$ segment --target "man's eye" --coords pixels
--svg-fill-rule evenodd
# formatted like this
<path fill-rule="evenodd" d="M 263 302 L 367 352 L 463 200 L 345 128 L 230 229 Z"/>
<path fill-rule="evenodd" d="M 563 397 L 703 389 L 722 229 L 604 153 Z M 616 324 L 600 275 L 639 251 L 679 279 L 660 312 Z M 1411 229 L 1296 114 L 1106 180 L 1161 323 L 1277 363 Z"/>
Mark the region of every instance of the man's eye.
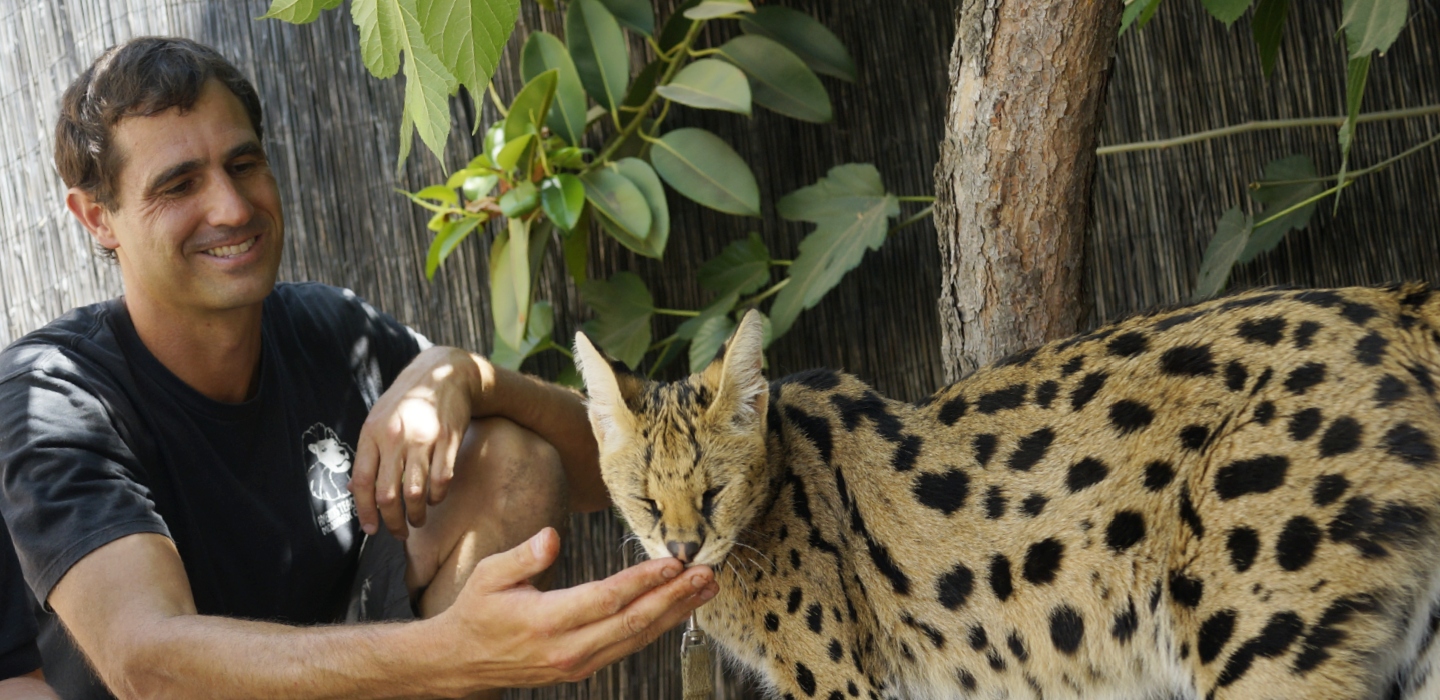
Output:
<path fill-rule="evenodd" d="M 258 168 L 259 164 L 253 161 L 244 161 L 232 165 L 231 170 L 233 173 L 242 175 L 253 171 Z"/>
<path fill-rule="evenodd" d="M 192 184 L 192 180 L 186 180 L 163 191 L 166 196 L 176 196 L 183 195 L 191 189 Z"/>

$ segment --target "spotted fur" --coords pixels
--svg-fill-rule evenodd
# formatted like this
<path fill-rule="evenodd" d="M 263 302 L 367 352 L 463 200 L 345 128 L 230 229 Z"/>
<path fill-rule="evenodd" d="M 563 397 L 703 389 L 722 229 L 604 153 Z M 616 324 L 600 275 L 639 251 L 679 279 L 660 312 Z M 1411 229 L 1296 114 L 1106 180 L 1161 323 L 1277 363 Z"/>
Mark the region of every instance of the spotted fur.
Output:
<path fill-rule="evenodd" d="M 1259 291 L 1144 316 L 1019 354 L 912 405 L 883 398 L 853 376 L 818 369 L 764 385 L 758 317 L 746 317 L 721 359 L 688 380 L 662 385 L 614 371 L 583 337 L 576 341 L 610 492 L 651 557 L 681 556 L 717 568 L 721 593 L 699 612 L 699 620 L 735 662 L 758 673 L 779 698 L 1134 698 L 1440 698 L 1440 537 L 1440 295 L 1412 283 L 1381 289 Z"/>

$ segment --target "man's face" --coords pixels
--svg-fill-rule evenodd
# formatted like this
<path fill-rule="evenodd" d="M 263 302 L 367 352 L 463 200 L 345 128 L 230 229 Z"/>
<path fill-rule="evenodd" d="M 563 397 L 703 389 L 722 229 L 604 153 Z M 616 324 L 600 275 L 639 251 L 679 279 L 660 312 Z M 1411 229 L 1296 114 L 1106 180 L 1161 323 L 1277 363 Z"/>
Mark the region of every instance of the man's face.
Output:
<path fill-rule="evenodd" d="M 240 308 L 260 303 L 274 286 L 282 250 L 283 222 L 277 187 L 263 150 L 240 101 L 219 82 L 211 80 L 188 112 L 172 109 L 150 116 L 124 118 L 114 128 L 113 142 L 125 159 L 116 182 L 117 210 L 91 209 L 94 226 L 77 213 L 100 244 L 116 251 L 128 299 L 188 315 Z"/>

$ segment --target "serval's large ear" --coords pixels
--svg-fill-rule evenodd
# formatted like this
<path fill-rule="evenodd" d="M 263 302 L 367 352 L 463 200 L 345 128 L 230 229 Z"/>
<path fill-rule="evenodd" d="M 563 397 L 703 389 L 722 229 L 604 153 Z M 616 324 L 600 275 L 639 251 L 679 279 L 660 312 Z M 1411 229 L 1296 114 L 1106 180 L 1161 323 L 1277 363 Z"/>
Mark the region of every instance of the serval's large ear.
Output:
<path fill-rule="evenodd" d="M 763 420 L 768 406 L 768 385 L 762 373 L 763 357 L 763 321 L 759 312 L 752 309 L 742 319 L 736 330 L 727 342 L 720 360 L 717 397 L 712 410 L 726 412 L 737 425 L 751 427 L 756 419 Z M 715 370 L 713 362 L 706 374 Z"/>
<path fill-rule="evenodd" d="M 583 332 L 576 335 L 574 359 L 583 379 L 588 395 L 587 408 L 590 421 L 602 453 L 612 451 L 624 442 L 636 430 L 635 417 L 627 405 L 621 387 L 621 379 L 605 356 L 598 351 Z"/>

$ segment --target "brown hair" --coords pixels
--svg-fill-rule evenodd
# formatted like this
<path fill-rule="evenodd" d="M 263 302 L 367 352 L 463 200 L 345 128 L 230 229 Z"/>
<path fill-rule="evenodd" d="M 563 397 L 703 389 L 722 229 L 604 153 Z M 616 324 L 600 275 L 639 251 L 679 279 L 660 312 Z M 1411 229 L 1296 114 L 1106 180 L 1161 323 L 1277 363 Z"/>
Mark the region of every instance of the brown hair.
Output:
<path fill-rule="evenodd" d="M 172 108 L 188 111 L 196 102 L 209 79 L 219 80 L 243 105 L 257 137 L 263 137 L 261 106 L 253 86 L 233 65 L 212 48 L 184 38 L 164 37 L 142 37 L 108 49 L 64 91 L 56 127 L 54 160 L 65 185 L 88 191 L 99 203 L 112 211 L 118 207 L 115 178 L 123 167 L 123 155 L 112 145 L 113 127 L 125 117 L 153 115 Z"/>

